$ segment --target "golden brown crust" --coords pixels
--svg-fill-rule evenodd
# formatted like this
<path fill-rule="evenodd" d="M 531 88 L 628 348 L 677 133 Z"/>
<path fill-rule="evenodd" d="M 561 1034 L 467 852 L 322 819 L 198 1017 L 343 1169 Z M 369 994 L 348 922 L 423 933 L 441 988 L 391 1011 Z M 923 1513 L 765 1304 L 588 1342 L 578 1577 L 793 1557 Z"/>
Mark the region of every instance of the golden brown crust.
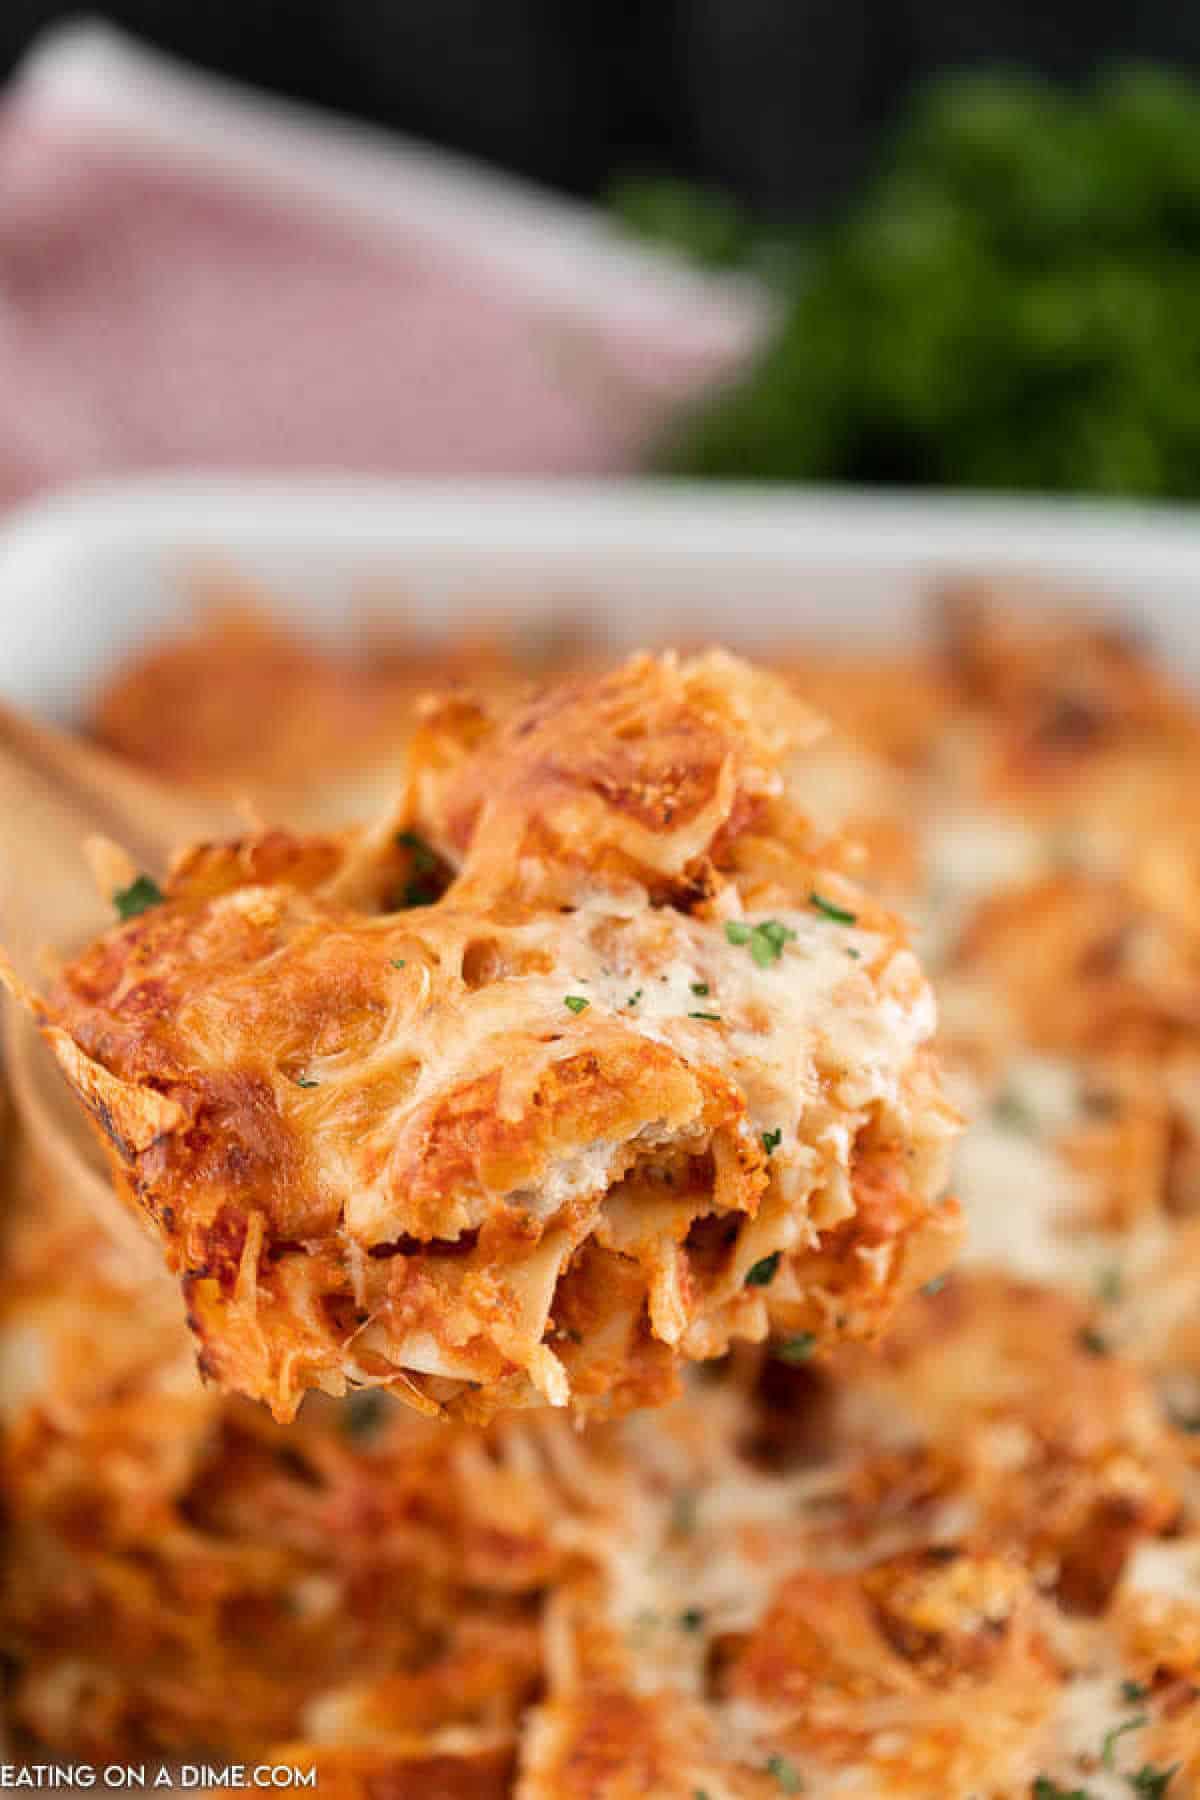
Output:
<path fill-rule="evenodd" d="M 87 729 L 101 744 L 171 781 L 262 798 L 275 818 L 344 818 L 381 800 L 401 774 L 406 743 L 415 728 L 423 695 L 462 686 L 498 702 L 516 696 L 539 672 L 544 656 L 516 656 L 497 633 L 465 633 L 454 644 L 372 631 L 350 652 L 320 644 L 275 617 L 263 596 L 227 579 L 196 584 L 201 607 L 189 628 L 142 653 L 117 673 L 93 702 Z M 578 653 L 565 643 L 546 651 Z"/>
<path fill-rule="evenodd" d="M 938 1207 L 951 1119 L 923 1044 L 933 1027 L 930 997 L 897 921 L 847 879 L 832 848 L 784 795 L 777 765 L 818 729 L 776 683 L 716 652 L 687 662 L 642 656 L 604 677 L 551 688 L 494 726 L 456 705 L 428 723 L 398 827 L 302 841 L 282 835 L 184 855 L 159 904 L 109 934 L 72 964 L 45 1004 L 47 1035 L 103 1137 L 122 1191 L 154 1221 L 183 1286 L 205 1373 L 290 1417 L 305 1389 L 388 1382 L 420 1406 L 484 1417 L 491 1406 L 570 1399 L 593 1410 L 662 1395 L 671 1358 L 717 1355 L 734 1336 L 762 1337 L 771 1311 L 826 1340 L 877 1333 L 898 1301 L 952 1248 L 955 1215 Z M 853 1224 L 860 1195 L 870 1200 L 864 1237 Z"/>
<path fill-rule="evenodd" d="M 2 1617 L 5 1646 L 20 1652 L 11 1701 L 19 1724 L 46 1742 L 95 1760 L 218 1749 L 251 1758 L 320 1728 L 322 1784 L 396 1766 L 397 1783 L 479 1779 L 504 1793 L 513 1759 L 515 1720 L 539 1684 L 538 1596 L 566 1563 L 552 1539 L 554 1472 L 538 1463 L 535 1442 L 516 1452 L 506 1439 L 428 1423 L 380 1394 L 316 1406 L 286 1432 L 255 1407 L 200 1385 L 171 1281 L 132 1279 L 127 1265 L 20 1148 L 7 1182 L 4 1279 L 0 1287 L 0 1359 L 4 1375 L 0 1478 L 6 1522 Z M 366 1737 L 376 1744 L 374 1758 L 337 1750 Z M 440 1732 L 459 1742 L 444 1762 L 435 1745 Z"/>
<path fill-rule="evenodd" d="M 770 832 L 770 802 L 780 795 L 778 768 L 785 754 L 801 750 L 821 736 L 823 726 L 775 680 L 718 651 L 680 663 L 671 658 L 637 657 L 603 677 L 560 681 L 488 728 L 472 717 L 464 724 L 459 705 L 431 715 L 413 751 L 415 804 L 430 840 L 458 866 L 464 893 L 568 901 L 595 887 L 635 880 L 658 899 L 693 899 L 711 861 L 723 867 L 734 844 L 760 823 Z M 817 840 L 798 819 L 785 848 L 792 858 L 817 851 Z"/>
<path fill-rule="evenodd" d="M 1187 1487 L 1179 1447 L 1135 1369 L 1083 1342 L 1087 1310 L 1049 1291 L 995 1277 L 958 1276 L 939 1294 L 911 1304 L 883 1359 L 846 1351 L 822 1369 L 767 1362 L 750 1392 L 709 1382 L 690 1413 L 669 1411 L 620 1500 L 629 1526 L 609 1543 L 593 1533 L 599 1567 L 560 1585 L 547 1635 L 552 1691 L 527 1733 L 522 1800 L 567 1794 L 617 1800 L 650 1768 L 666 1793 L 843 1792 L 914 1799 L 931 1793 L 1028 1795 L 1037 1776 L 1099 1773 L 1109 1731 L 1141 1710 L 1140 1756 L 1195 1754 L 1200 1706 L 1180 1685 L 1200 1643 L 1200 1603 L 1171 1614 L 1171 1648 L 1150 1649 L 1147 1602 L 1134 1602 L 1131 1576 L 1142 1552 L 1174 1541 Z M 1146 1683 L 1136 1704 L 1122 1699 L 1122 1681 Z M 642 1552 L 634 1568 L 625 1545 L 632 1528 Z"/>
<path fill-rule="evenodd" d="M 1197 887 L 1187 723 L 1153 665 L 1068 617 L 1021 626 L 1017 598 L 998 589 L 954 652 L 877 668 L 797 667 L 797 684 L 844 732 L 788 765 L 795 804 L 863 822 L 882 882 L 927 914 L 958 1094 L 975 1114 L 958 1174 L 977 1263 L 902 1309 L 878 1353 L 814 1350 L 808 1306 L 816 1293 L 871 1311 L 924 1239 L 887 1258 L 887 1236 L 910 1225 L 895 1139 L 874 1130 L 856 1156 L 854 1220 L 830 1223 L 792 1284 L 781 1266 L 770 1289 L 775 1354 L 745 1347 L 696 1372 L 674 1404 L 580 1432 L 560 1416 L 526 1412 L 479 1435 L 390 1405 L 372 1437 L 347 1430 L 354 1411 L 315 1395 L 289 1428 L 197 1381 L 171 1281 L 134 1295 L 129 1267 L 52 1191 L 39 1190 L 6 1253 L 0 1299 L 0 1392 L 8 1406 L 0 1479 L 10 1530 L 0 1600 L 17 1724 L 64 1755 L 310 1758 L 347 1797 L 429 1790 L 541 1800 L 777 1798 L 791 1787 L 870 1800 L 1152 1795 L 1187 1800 L 1200 1784 L 1200 1069 L 1187 1002 Z M 563 1359 L 594 1342 L 571 1384 L 594 1383 L 594 1406 L 666 1401 L 676 1352 L 647 1331 L 601 1355 L 604 1320 L 644 1306 L 642 1266 L 589 1237 L 554 1300 Z M 177 881 L 198 903 L 266 880 L 318 901 L 332 879 L 351 910 L 385 904 L 369 856 L 279 839 L 231 855 L 203 853 Z M 463 952 L 463 982 L 482 993 L 529 952 L 510 928 L 523 900 L 504 871 L 501 916 Z M 1077 666 L 1115 722 L 1047 748 L 1044 720 Z M 778 880 L 779 849 L 758 816 L 711 859 L 720 878 Z M 438 794 L 496 726 L 460 701 L 452 729 L 439 714 Z M 719 1222 L 688 1249 L 701 1265 L 721 1254 Z M 634 1234 L 651 1191 L 639 1172 L 639 1202 L 610 1226 Z M 1120 958 L 1086 955 L 1115 925 L 1128 934 Z M 399 846 L 388 879 L 403 886 L 415 873 Z M 402 1303 L 424 1305 L 418 1257 Z M 852 1280 L 864 1256 L 881 1272 L 870 1289 Z"/>

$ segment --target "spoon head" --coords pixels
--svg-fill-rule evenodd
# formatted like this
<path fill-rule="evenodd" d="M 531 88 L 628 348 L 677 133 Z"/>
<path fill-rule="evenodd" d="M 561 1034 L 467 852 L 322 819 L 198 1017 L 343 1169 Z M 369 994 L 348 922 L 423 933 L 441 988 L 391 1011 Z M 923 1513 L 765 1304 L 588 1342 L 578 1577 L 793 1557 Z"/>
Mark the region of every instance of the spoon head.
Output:
<path fill-rule="evenodd" d="M 3 1058 L 13 1098 L 25 1130 L 50 1178 L 63 1185 L 138 1266 L 150 1272 L 159 1262 L 149 1231 L 116 1194 L 101 1152 L 51 1054 L 28 1015 L 12 1000 L 5 1003 L 2 1032 Z"/>
<path fill-rule="evenodd" d="M 48 946 L 60 951 L 92 941 L 115 922 L 112 905 L 97 891 L 84 846 L 96 834 L 115 839 L 132 854 L 135 865 L 161 877 L 175 846 L 197 839 L 237 835 L 239 820 L 230 806 L 175 793 L 83 741 L 66 736 L 0 703 L 0 818 L 5 823 L 0 849 L 0 944 L 11 972 L 32 994 L 44 989 L 51 961 Z M 33 1023 L 20 1006 L 9 1003 L 3 1023 L 3 1058 L 14 1101 L 43 1165 L 65 1183 L 132 1255 L 150 1260 L 154 1248 L 148 1231 L 116 1195 L 91 1130 Z"/>

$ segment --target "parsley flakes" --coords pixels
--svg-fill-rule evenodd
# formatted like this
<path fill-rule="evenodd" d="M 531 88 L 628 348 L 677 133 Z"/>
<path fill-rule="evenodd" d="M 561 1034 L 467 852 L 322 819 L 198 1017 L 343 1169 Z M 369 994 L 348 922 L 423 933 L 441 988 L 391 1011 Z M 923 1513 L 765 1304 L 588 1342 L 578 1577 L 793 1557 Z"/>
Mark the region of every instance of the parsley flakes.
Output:
<path fill-rule="evenodd" d="M 1105 1304 L 1116 1304 L 1121 1300 L 1123 1288 L 1122 1269 L 1117 1265 L 1111 1265 L 1098 1272 L 1095 1285 L 1097 1296 Z"/>
<path fill-rule="evenodd" d="M 776 1359 L 792 1365 L 800 1364 L 808 1360 L 816 1344 L 816 1335 L 809 1331 L 803 1331 L 785 1339 L 774 1346 L 773 1354 Z"/>
<path fill-rule="evenodd" d="M 765 1153 L 770 1156 L 779 1145 L 782 1139 L 782 1128 L 777 1128 L 773 1130 L 764 1131 L 761 1135 L 761 1139 Z"/>
<path fill-rule="evenodd" d="M 414 872 L 418 874 L 427 874 L 432 872 L 436 866 L 436 856 L 428 844 L 416 833 L 405 830 L 396 834 L 396 841 L 398 845 L 409 850 L 411 854 Z"/>
<path fill-rule="evenodd" d="M 845 925 L 852 926 L 856 924 L 858 915 L 833 903 L 818 893 L 814 891 L 809 894 L 809 903 L 820 913 L 830 920 Z"/>
<path fill-rule="evenodd" d="M 343 1430 L 348 1437 L 361 1442 L 375 1436 L 384 1422 L 388 1404 L 383 1393 L 378 1389 L 363 1389 L 351 1394 L 344 1402 L 340 1422 Z"/>
<path fill-rule="evenodd" d="M 721 1022 L 721 1016 L 719 1013 L 704 1011 L 690 1011 L 687 1016 L 690 1018 L 704 1021 L 717 1022 Z"/>
<path fill-rule="evenodd" d="M 147 910 L 163 903 L 165 896 L 153 879 L 143 873 L 138 875 L 129 885 L 114 892 L 112 900 L 119 919 L 125 921 L 140 915 Z"/>
<path fill-rule="evenodd" d="M 299 1074 L 293 1077 L 294 1085 L 302 1089 L 316 1089 L 319 1085 L 317 1080 L 305 1074 Z"/>
<path fill-rule="evenodd" d="M 1169 1786 L 1181 1765 L 1175 1764 L 1162 1770 L 1150 1764 L 1145 1764 L 1134 1774 L 1126 1777 L 1128 1784 L 1134 1793 L 1144 1797 L 1144 1800 L 1163 1800 Z"/>
<path fill-rule="evenodd" d="M 696 1528 L 698 1505 L 698 1496 L 695 1491 L 687 1488 L 681 1488 L 673 1496 L 671 1507 L 670 1528 L 678 1536 L 690 1536 Z"/>
<path fill-rule="evenodd" d="M 1016 1132 L 1031 1133 L 1036 1129 L 1036 1120 L 1029 1108 L 1019 1096 L 1008 1090 L 997 1096 L 991 1107 L 991 1116 L 994 1123 L 1003 1129 Z"/>
<path fill-rule="evenodd" d="M 790 1759 L 778 1754 L 774 1754 L 767 1759 L 766 1771 L 775 1780 L 782 1792 L 795 1795 L 803 1791 L 803 1784 L 800 1774 Z"/>
<path fill-rule="evenodd" d="M 745 1285 L 756 1286 L 768 1286 L 774 1278 L 781 1258 L 781 1251 L 776 1251 L 756 1262 L 748 1271 L 745 1278 Z"/>
<path fill-rule="evenodd" d="M 438 859 L 431 847 L 416 833 L 407 830 L 396 833 L 396 844 L 410 852 L 413 876 L 405 885 L 402 896 L 402 904 L 407 908 L 433 905 L 439 897 L 437 878 Z"/>
<path fill-rule="evenodd" d="M 747 947 L 756 966 L 764 970 L 780 960 L 785 944 L 795 938 L 795 932 L 777 920 L 769 919 L 752 926 L 745 921 L 731 920 L 725 922 L 726 940 L 733 945 Z"/>
<path fill-rule="evenodd" d="M 1102 1743 L 1101 1760 L 1104 1767 L 1111 1771 L 1115 1766 L 1115 1749 L 1117 1741 L 1125 1734 L 1143 1728 L 1149 1721 L 1149 1714 L 1141 1713 L 1126 1720 L 1109 1730 L 1105 1735 Z"/>
<path fill-rule="evenodd" d="M 590 1004 L 588 998 L 578 995 L 569 995 L 564 997 L 564 1005 L 573 1013 L 577 1015 L 587 1009 Z"/>
<path fill-rule="evenodd" d="M 1145 1800 L 1164 1800 L 1170 1785 L 1180 1766 L 1176 1764 L 1164 1769 L 1148 1763 L 1134 1773 L 1123 1777 L 1131 1791 Z M 1080 1787 L 1068 1789 L 1061 1786 L 1052 1778 L 1043 1774 L 1036 1777 L 1032 1789 L 1032 1800 L 1095 1800 L 1091 1790 Z M 1112 1766 L 1107 1754 L 1110 1739 L 1124 1729 L 1132 1729 L 1130 1725 L 1108 1735 L 1105 1740 L 1105 1751 L 1101 1754 L 1107 1768 Z"/>

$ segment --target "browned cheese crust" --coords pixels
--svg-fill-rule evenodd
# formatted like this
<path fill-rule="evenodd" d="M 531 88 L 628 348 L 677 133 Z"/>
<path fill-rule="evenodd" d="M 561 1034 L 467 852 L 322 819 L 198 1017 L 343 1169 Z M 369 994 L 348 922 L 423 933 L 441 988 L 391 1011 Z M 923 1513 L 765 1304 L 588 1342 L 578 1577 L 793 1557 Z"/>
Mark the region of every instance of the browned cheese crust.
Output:
<path fill-rule="evenodd" d="M 679 1360 L 710 1357 L 775 1325 L 829 1341 L 877 1333 L 900 1298 L 943 1267 L 957 1232 L 954 1207 L 940 1205 L 953 1118 L 930 1062 L 933 1000 L 897 919 L 850 878 L 844 846 L 813 827 L 780 772 L 818 733 L 817 721 L 777 683 L 719 652 L 689 660 L 640 656 L 609 675 L 554 684 L 499 720 L 461 697 L 430 707 L 412 746 L 403 801 L 382 827 L 321 839 L 275 835 L 183 854 L 159 904 L 111 932 L 72 963 L 42 1007 L 46 1034 L 107 1147 L 121 1192 L 154 1223 L 183 1287 L 205 1374 L 290 1418 L 305 1390 L 386 1384 L 420 1407 L 482 1418 L 503 1407 L 549 1401 L 595 1412 L 657 1402 L 673 1390 Z"/>
<path fill-rule="evenodd" d="M 774 822 L 786 798 L 809 819 L 825 896 L 878 930 L 847 872 L 919 921 L 917 944 L 938 988 L 950 1093 L 970 1118 L 953 1174 L 969 1223 L 964 1261 L 944 1285 L 907 1300 L 876 1349 L 832 1344 L 824 1307 L 863 1312 L 862 1265 L 892 1242 L 903 1209 L 886 1154 L 856 1159 L 852 1213 L 751 1296 L 769 1309 L 773 1340 L 687 1369 L 678 1399 L 581 1430 L 560 1413 L 527 1411 L 479 1428 L 427 1419 L 377 1393 L 311 1398 L 291 1426 L 197 1378 L 172 1279 L 144 1280 L 24 1161 L 11 1182 L 0 1298 L 6 1536 L 0 1626 L 13 1670 L 10 1721 L 41 1750 L 97 1757 L 204 1751 L 204 1760 L 276 1755 L 315 1765 L 334 1800 L 698 1800 L 968 1800 L 1195 1800 L 1200 1790 L 1200 1049 L 1197 1034 L 1198 715 L 1144 651 L 1108 625 L 1019 584 L 970 582 L 945 599 L 930 649 L 870 660 L 800 653 L 787 666 L 798 693 L 834 722 L 828 737 L 782 752 L 783 792 L 743 806 L 686 900 L 677 865 L 640 863 L 602 809 L 629 786 L 626 750 L 603 759 L 602 793 L 579 801 L 557 761 L 528 820 L 471 760 L 487 744 L 498 768 L 559 731 L 551 715 L 508 735 L 461 695 L 424 717 L 414 790 L 402 817 L 433 850 L 435 883 L 462 882 L 485 835 L 496 869 L 471 870 L 475 950 L 436 979 L 486 996 L 550 894 L 585 916 L 594 855 L 657 902 L 634 914 L 642 974 L 657 966 L 642 930 L 688 931 L 732 884 L 750 918 L 784 917 L 796 865 Z M 428 966 L 447 954 L 446 903 L 384 915 L 378 909 L 418 873 L 387 832 L 377 840 L 273 841 L 195 856 L 176 876 L 174 909 L 290 887 L 289 910 L 344 905 Z M 783 959 L 760 971 L 738 945 L 694 977 L 716 991 L 689 1008 L 728 1012 L 744 964 L 778 1010 Z M 602 982 L 570 987 L 552 960 L 555 1026 L 592 1051 Z M 279 1094 L 333 1107 L 341 1030 L 361 1080 L 354 1011 L 369 982 L 333 1018 L 317 1088 Z M 702 1055 L 656 1016 L 647 1051 L 698 1082 Z M 738 791 L 776 717 L 756 694 Z M 568 1315 L 560 1291 L 551 1316 L 586 1339 L 611 1311 Z M 846 819 L 871 853 L 861 866 L 825 835 Z M 630 1306 L 649 1306 L 643 1264 L 623 1249 Z M 545 1344 L 581 1382 L 580 1346 L 549 1333 Z M 814 913 L 830 943 L 858 949 L 854 928 Z M 246 974 L 237 1004 L 270 1013 L 261 982 Z M 654 712 L 654 740 L 679 744 L 679 721 Z M 561 1019 L 561 995 L 592 991 L 591 1006 Z M 630 926 L 604 917 L 605 954 Z M 612 1254 L 595 1229 L 579 1259 Z M 670 993 L 691 990 L 672 952 Z M 763 1158 L 775 1183 L 790 1143 Z M 766 1090 L 743 1082 L 748 1113 Z"/>

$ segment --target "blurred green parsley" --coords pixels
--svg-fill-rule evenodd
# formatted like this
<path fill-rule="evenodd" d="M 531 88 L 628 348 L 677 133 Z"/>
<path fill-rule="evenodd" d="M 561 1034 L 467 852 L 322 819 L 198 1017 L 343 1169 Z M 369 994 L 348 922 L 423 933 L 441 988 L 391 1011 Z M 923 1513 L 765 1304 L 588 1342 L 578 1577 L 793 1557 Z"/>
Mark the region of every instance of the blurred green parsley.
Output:
<path fill-rule="evenodd" d="M 680 425 L 657 459 L 665 471 L 696 476 L 1059 491 L 1159 498 L 1200 496 L 1200 88 L 1180 75 L 1135 65 L 1115 70 L 1080 94 L 1018 75 L 953 76 L 922 92 L 884 154 L 875 180 L 839 222 L 807 238 L 756 222 L 731 201 L 673 181 L 627 181 L 613 196 L 617 215 L 632 231 L 674 246 L 709 267 L 754 270 L 774 285 L 783 299 L 782 323 L 754 369 Z"/>

